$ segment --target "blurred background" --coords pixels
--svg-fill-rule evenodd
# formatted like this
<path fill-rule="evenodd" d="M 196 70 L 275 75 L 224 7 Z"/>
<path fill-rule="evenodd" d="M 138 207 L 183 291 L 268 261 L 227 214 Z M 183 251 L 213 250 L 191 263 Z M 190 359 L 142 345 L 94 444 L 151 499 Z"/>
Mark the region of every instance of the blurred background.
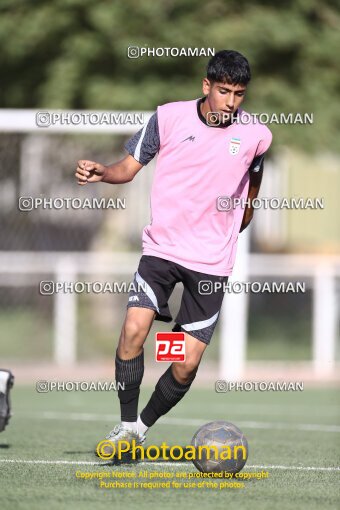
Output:
<path fill-rule="evenodd" d="M 149 197 L 155 165 L 153 160 L 131 183 L 115 186 L 100 183 L 79 188 L 74 177 L 77 159 L 90 159 L 107 165 L 124 157 L 124 143 L 141 125 L 114 126 L 101 130 L 96 125 L 84 132 L 81 126 L 37 127 L 34 122 L 36 111 L 74 111 L 143 112 L 146 118 L 162 103 L 199 98 L 208 57 L 155 57 L 127 58 L 128 46 L 156 47 L 236 49 L 249 59 L 253 76 L 244 105 L 247 112 L 290 113 L 313 113 L 314 124 L 272 125 L 273 143 L 266 159 L 260 197 L 299 198 L 323 198 L 323 209 L 258 209 L 251 226 L 239 236 L 239 255 L 233 281 L 305 281 L 306 293 L 258 293 L 226 296 L 221 318 L 202 365 L 200 383 L 209 384 L 218 375 L 232 379 L 286 378 L 291 380 L 334 381 L 339 377 L 340 208 L 339 204 L 340 174 L 339 143 L 340 115 L 340 1 L 295 0 L 282 2 L 238 0 L 168 0 L 163 2 L 123 0 L 100 2 L 93 0 L 0 0 L 0 78 L 0 365 L 13 370 L 21 380 L 48 375 L 112 378 L 114 353 L 125 314 L 127 294 L 77 294 L 39 295 L 40 280 L 131 282 L 141 254 L 141 235 L 150 218 Z M 19 196 L 46 197 L 101 197 L 126 198 L 126 209 L 71 209 L 19 211 Z M 167 324 L 156 322 L 146 343 L 148 374 L 165 370 L 154 361 L 154 332 L 170 330 Z M 175 317 L 183 288 L 177 286 L 170 300 L 170 309 Z"/>

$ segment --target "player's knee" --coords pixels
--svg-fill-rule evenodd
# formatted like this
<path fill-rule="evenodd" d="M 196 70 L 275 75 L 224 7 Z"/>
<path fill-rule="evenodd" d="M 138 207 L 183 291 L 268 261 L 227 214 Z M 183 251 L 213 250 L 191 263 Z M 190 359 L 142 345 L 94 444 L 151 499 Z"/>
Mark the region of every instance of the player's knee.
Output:
<path fill-rule="evenodd" d="M 142 325 L 138 319 L 132 318 L 127 318 L 123 326 L 120 339 L 120 345 L 125 349 L 129 350 L 129 348 L 134 348 L 142 346 L 144 342 L 146 333 L 147 333 L 145 326 Z"/>
<path fill-rule="evenodd" d="M 173 363 L 173 369 L 172 367 L 173 374 L 175 378 L 179 383 L 184 384 L 188 384 L 194 380 L 198 369 L 198 363 L 194 360 L 187 360 L 182 363 Z"/>

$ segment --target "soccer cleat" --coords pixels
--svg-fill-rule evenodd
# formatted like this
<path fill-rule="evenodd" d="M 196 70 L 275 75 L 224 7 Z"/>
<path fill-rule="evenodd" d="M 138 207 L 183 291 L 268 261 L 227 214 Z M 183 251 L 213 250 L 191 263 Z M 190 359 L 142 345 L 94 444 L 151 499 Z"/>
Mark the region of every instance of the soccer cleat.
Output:
<path fill-rule="evenodd" d="M 11 412 L 10 399 L 9 394 L 14 382 L 14 377 L 12 373 L 8 370 L 0 369 L 0 432 L 3 431 L 8 423 L 11 416 Z"/>
<path fill-rule="evenodd" d="M 134 439 L 136 446 L 142 445 L 146 440 L 146 436 L 133 431 L 125 427 L 121 424 L 117 424 L 114 428 L 106 437 L 100 449 L 101 456 L 106 457 L 110 457 L 113 452 L 116 453 L 119 441 L 129 442 L 132 447 L 131 443 Z M 96 452 L 98 456 L 99 455 L 98 448 Z"/>

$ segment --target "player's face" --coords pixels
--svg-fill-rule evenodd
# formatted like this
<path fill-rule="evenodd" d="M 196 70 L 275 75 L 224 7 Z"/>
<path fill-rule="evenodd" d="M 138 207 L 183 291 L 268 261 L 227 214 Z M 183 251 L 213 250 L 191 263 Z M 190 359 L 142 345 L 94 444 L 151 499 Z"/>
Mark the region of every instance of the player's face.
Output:
<path fill-rule="evenodd" d="M 210 82 L 206 77 L 203 81 L 203 92 L 207 97 L 206 101 L 209 111 L 219 113 L 225 120 L 230 115 L 236 112 L 236 111 L 243 101 L 245 94 L 246 86 L 241 84 L 235 85 L 227 83 Z"/>

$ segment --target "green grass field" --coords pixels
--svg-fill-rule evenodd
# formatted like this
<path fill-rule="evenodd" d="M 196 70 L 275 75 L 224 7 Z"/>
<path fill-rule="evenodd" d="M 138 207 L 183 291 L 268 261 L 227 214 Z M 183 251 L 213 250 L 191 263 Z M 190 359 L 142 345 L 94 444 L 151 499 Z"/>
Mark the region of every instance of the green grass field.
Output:
<path fill-rule="evenodd" d="M 244 472 L 269 471 L 269 479 L 245 481 L 242 489 L 231 488 L 218 490 L 206 488 L 170 489 L 100 489 L 98 479 L 86 480 L 76 478 L 75 471 L 90 472 L 107 471 L 152 472 L 197 472 L 191 462 L 176 464 L 131 463 L 113 466 L 99 460 L 93 453 L 95 446 L 117 422 L 118 407 L 115 394 L 107 392 L 56 392 L 37 394 L 33 384 L 29 387 L 14 387 L 12 391 L 13 416 L 8 427 L 0 436 L 0 506 L 1 510 L 16 509 L 105 509 L 109 508 L 132 509 L 224 509 L 279 510 L 302 509 L 314 510 L 339 508 L 339 481 L 340 411 L 338 389 L 307 389 L 303 392 L 274 393 L 270 392 L 238 392 L 217 394 L 213 389 L 193 388 L 182 402 L 149 431 L 148 444 L 188 445 L 196 429 L 205 422 L 220 419 L 231 421 L 242 429 L 248 440 L 250 453 Z M 148 388 L 141 393 L 141 405 L 145 404 L 152 389 Z"/>

